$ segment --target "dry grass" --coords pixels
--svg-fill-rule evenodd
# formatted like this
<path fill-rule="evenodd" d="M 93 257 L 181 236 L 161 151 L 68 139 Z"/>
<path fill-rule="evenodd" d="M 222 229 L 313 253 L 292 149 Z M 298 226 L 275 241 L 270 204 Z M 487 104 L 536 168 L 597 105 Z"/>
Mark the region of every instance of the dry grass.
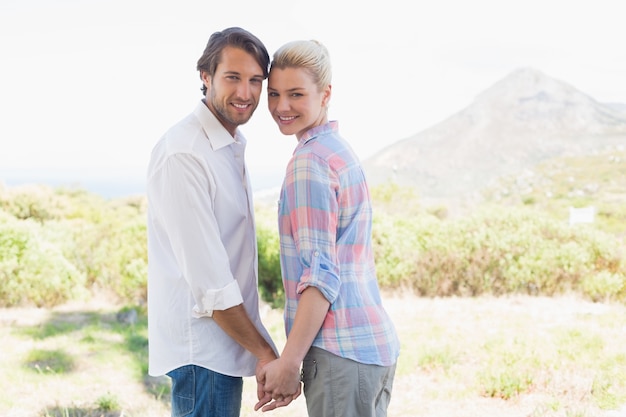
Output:
<path fill-rule="evenodd" d="M 490 416 L 525 417 L 559 416 L 566 417 L 626 416 L 626 307 L 622 305 L 591 303 L 574 297 L 544 298 L 521 297 L 428 299 L 388 294 L 385 303 L 401 335 L 403 349 L 399 363 L 389 417 L 447 416 L 479 417 Z M 0 335 L 3 345 L 0 361 L 0 415 L 10 417 L 58 416 L 88 417 L 105 416 L 156 417 L 169 415 L 167 398 L 147 389 L 137 365 L 137 359 L 114 348 L 108 354 L 103 346 L 120 344 L 119 335 L 105 330 L 108 323 L 114 323 L 117 307 L 104 304 L 68 305 L 53 310 L 33 309 L 0 309 Z M 29 354 L 37 349 L 61 350 L 73 358 L 73 368 L 67 372 L 57 373 L 34 370 L 25 365 Z M 27 336 L 52 319 L 62 317 L 75 331 L 61 332 L 46 338 Z M 280 347 L 284 343 L 280 311 L 266 310 L 264 320 Z M 255 399 L 255 387 L 251 378 L 246 378 L 242 416 L 259 416 L 252 409 Z M 278 417 L 306 416 L 304 397 L 300 397 L 292 405 L 268 414 Z M 93 313 L 97 313 L 105 327 L 102 332 L 75 325 L 93 319 Z M 94 408 L 112 398 L 119 408 L 108 412 Z M 515 378 L 521 373 L 530 377 L 529 384 Z M 508 396 L 506 387 L 521 391 Z"/>

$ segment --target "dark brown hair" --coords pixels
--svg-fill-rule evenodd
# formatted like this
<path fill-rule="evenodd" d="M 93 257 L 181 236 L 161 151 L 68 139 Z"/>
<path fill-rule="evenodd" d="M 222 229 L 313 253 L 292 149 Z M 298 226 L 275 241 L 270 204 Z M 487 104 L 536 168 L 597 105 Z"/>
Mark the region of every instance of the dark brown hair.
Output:
<path fill-rule="evenodd" d="M 204 51 L 197 63 L 197 70 L 206 72 L 213 78 L 220 60 L 222 51 L 225 47 L 230 46 L 239 48 L 251 54 L 263 70 L 264 78 L 267 78 L 270 59 L 266 48 L 262 42 L 255 36 L 249 32 L 239 27 L 231 27 L 222 31 L 216 32 L 211 35 Z M 207 89 L 203 84 L 202 91 L 205 96 Z"/>

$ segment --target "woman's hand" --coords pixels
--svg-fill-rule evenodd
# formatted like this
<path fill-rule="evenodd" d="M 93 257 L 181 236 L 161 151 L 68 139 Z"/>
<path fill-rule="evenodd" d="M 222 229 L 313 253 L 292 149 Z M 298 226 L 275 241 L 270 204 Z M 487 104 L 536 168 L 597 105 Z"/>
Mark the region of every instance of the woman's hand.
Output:
<path fill-rule="evenodd" d="M 301 394 L 300 367 L 299 363 L 290 364 L 281 357 L 265 365 L 257 374 L 258 392 L 259 401 L 255 406 L 255 411 L 262 407 L 262 411 L 268 411 L 288 405 Z M 264 393 L 262 396 L 259 389 L 262 385 Z"/>

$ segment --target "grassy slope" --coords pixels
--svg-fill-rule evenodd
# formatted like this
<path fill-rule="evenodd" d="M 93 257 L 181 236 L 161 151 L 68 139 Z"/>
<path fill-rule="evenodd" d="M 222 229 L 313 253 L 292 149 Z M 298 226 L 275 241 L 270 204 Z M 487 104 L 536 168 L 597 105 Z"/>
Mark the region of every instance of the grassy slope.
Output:
<path fill-rule="evenodd" d="M 389 415 L 394 417 L 447 416 L 481 417 L 486 415 L 527 416 L 601 416 L 626 404 L 626 306 L 611 304 L 595 304 L 572 297 L 546 298 L 525 297 L 428 299 L 386 294 L 385 303 L 400 333 L 402 348 Z M 13 417 L 58 416 L 86 417 L 105 416 L 155 417 L 168 415 L 168 380 L 145 380 L 145 321 L 142 316 L 134 327 L 116 322 L 116 306 L 103 304 L 58 307 L 52 310 L 30 309 L 0 309 L 0 334 L 5 346 L 0 361 L 0 369 L 5 377 L 0 382 L 0 415 Z M 280 310 L 265 309 L 264 320 L 280 348 L 284 343 Z M 35 364 L 28 359 L 42 351 L 56 352 L 57 358 L 70 358 L 69 366 L 56 368 L 53 362 Z M 255 388 L 252 378 L 246 378 L 242 416 L 254 416 Z M 305 403 L 303 396 L 289 407 L 270 414 L 275 416 L 292 417 L 304 415 Z M 112 407 L 107 413 L 97 409 L 102 405 Z"/>
<path fill-rule="evenodd" d="M 487 202 L 502 205 L 525 205 L 535 207 L 540 210 L 549 212 L 557 216 L 567 216 L 569 207 L 595 206 L 597 226 L 604 230 L 624 236 L 626 231 L 626 150 L 622 149 L 607 150 L 583 157 L 570 157 L 554 159 L 539 165 L 534 169 L 512 177 L 503 178 L 483 192 Z"/>

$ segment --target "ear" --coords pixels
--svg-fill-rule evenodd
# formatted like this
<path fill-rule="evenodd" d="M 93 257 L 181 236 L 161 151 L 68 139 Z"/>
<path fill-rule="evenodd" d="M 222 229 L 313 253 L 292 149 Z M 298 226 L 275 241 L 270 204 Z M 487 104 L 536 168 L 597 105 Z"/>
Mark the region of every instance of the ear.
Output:
<path fill-rule="evenodd" d="M 332 85 L 329 84 L 323 91 L 322 106 L 327 107 L 328 107 L 331 97 L 331 95 Z"/>
<path fill-rule="evenodd" d="M 200 77 L 204 84 L 206 88 L 210 88 L 211 82 L 211 76 L 205 71 L 200 71 Z"/>

